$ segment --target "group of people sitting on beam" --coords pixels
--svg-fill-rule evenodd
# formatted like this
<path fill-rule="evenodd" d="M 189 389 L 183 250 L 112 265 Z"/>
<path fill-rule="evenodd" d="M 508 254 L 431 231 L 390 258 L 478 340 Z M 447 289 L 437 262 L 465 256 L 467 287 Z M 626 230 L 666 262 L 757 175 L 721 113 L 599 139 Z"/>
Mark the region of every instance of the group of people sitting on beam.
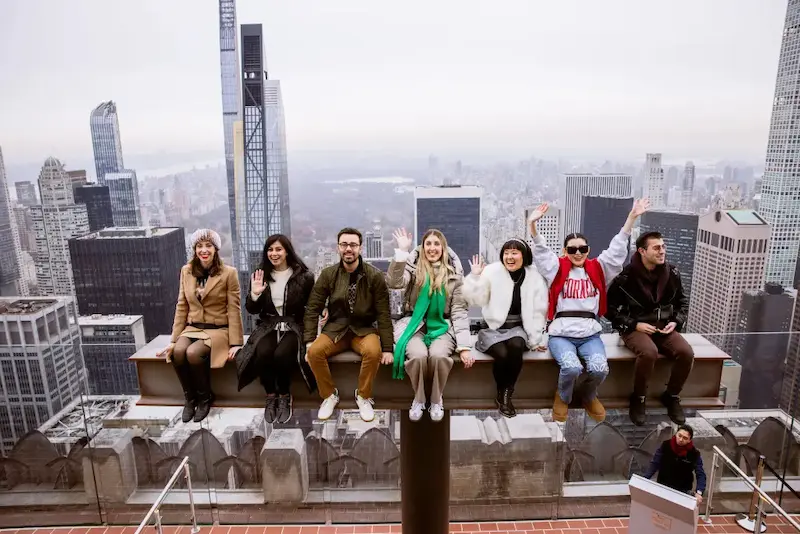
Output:
<path fill-rule="evenodd" d="M 461 261 L 440 230 L 429 229 L 415 248 L 413 237 L 404 228 L 393 232 L 397 247 L 387 275 L 362 259 L 362 234 L 356 228 L 343 228 L 336 237 L 340 262 L 323 269 L 316 281 L 285 235 L 271 235 L 266 241 L 260 266 L 252 273 L 245 309 L 257 318 L 255 329 L 244 344 L 240 299 L 240 284 L 236 270 L 223 264 L 219 256 L 222 241 L 214 230 L 202 229 L 191 235 L 192 257 L 182 270 L 171 343 L 160 354 L 171 361 L 185 394 L 183 422 L 204 420 L 214 401 L 209 372 L 234 360 L 241 390 L 258 377 L 266 393 L 265 421 L 284 424 L 292 418 L 291 375 L 299 370 L 310 392 L 317 389 L 322 400 L 317 417 L 322 420 L 331 418 L 340 399 L 327 359 L 350 349 L 361 356 L 358 385 L 353 394 L 363 421 L 374 420 L 373 382 L 381 365 L 391 365 L 393 379 L 408 378 L 414 391 L 408 418 L 418 422 L 427 412 L 433 422 L 444 419 L 444 389 L 456 355 L 466 369 L 474 364 L 473 348 L 492 357 L 498 410 L 505 418 L 517 415 L 512 398 L 526 351 L 548 351 L 560 367 L 552 418 L 564 422 L 575 393 L 589 416 L 599 422 L 605 419 L 605 409 L 596 392 L 609 373 L 600 319 L 607 318 L 636 357 L 634 382 L 630 399 L 630 418 L 636 426 L 646 423 L 645 397 L 658 354 L 674 360 L 671 376 L 660 398 L 673 422 L 683 425 L 685 418 L 679 395 L 693 365 L 693 349 L 679 333 L 686 324 L 688 305 L 677 268 L 666 263 L 664 238 L 657 232 L 645 232 L 636 239 L 636 251 L 627 267 L 628 245 L 635 222 L 649 207 L 647 199 L 636 200 L 623 227 L 605 251 L 591 259 L 588 238 L 576 232 L 566 236 L 560 256 L 549 248 L 535 226 L 548 209 L 547 203 L 535 209 L 529 219 L 533 248 L 523 239 L 514 238 L 503 244 L 497 261 L 486 265 L 479 255 L 470 259 L 470 273 L 465 277 Z M 403 289 L 402 318 L 391 321 L 389 289 Z M 470 331 L 468 308 L 481 308 L 483 321 L 474 343 Z M 585 371 L 588 377 L 577 391 L 577 379 Z"/>

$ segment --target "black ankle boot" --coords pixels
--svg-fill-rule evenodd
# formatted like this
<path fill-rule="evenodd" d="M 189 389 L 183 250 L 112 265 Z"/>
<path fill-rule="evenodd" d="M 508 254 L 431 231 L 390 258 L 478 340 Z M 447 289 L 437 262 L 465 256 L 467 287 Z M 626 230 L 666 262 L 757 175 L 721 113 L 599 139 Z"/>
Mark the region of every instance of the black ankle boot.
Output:
<path fill-rule="evenodd" d="M 204 365 L 200 365 L 192 366 L 193 377 L 197 393 L 197 399 L 196 410 L 193 418 L 194 422 L 200 422 L 206 418 L 209 413 L 215 398 L 211 389 L 210 376 L 210 368 L 207 361 Z"/>
<path fill-rule="evenodd" d="M 507 418 L 511 418 L 516 416 L 516 411 L 512 402 L 513 388 L 503 388 L 498 391 L 496 401 L 498 408 L 500 414 Z"/>
<path fill-rule="evenodd" d="M 634 425 L 641 426 L 645 424 L 646 422 L 645 397 L 633 394 L 630 398 L 629 416 Z"/>
<path fill-rule="evenodd" d="M 178 365 L 173 362 L 173 367 L 180 382 L 184 393 L 185 402 L 182 414 L 182 421 L 185 423 L 192 421 L 195 414 L 197 400 L 191 372 L 188 364 Z"/>
<path fill-rule="evenodd" d="M 681 404 L 679 395 L 673 395 L 666 391 L 661 395 L 660 399 L 662 403 L 667 409 L 668 415 L 672 422 L 678 425 L 681 425 L 685 423 L 685 414 Z"/>

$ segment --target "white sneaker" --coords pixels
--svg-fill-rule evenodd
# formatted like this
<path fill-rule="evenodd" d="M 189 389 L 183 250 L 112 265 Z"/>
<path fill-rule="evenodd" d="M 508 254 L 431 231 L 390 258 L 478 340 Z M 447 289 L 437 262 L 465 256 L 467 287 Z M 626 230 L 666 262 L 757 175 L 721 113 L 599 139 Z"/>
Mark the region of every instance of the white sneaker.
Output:
<path fill-rule="evenodd" d="M 318 420 L 328 420 L 332 415 L 335 409 L 339 402 L 338 390 L 337 392 L 335 389 L 334 393 L 325 399 L 323 401 L 318 412 Z"/>
<path fill-rule="evenodd" d="M 429 409 L 430 419 L 435 422 L 438 422 L 442 420 L 444 416 L 444 412 L 443 403 L 432 403 Z"/>
<path fill-rule="evenodd" d="M 358 394 L 358 390 L 355 390 L 355 397 L 356 403 L 359 409 L 360 415 L 364 422 L 371 422 L 374 418 L 373 399 L 364 399 Z"/>
<path fill-rule="evenodd" d="M 418 402 L 413 400 L 410 410 L 409 408 L 409 419 L 412 421 L 419 421 L 422 417 L 425 407 L 425 403 Z"/>

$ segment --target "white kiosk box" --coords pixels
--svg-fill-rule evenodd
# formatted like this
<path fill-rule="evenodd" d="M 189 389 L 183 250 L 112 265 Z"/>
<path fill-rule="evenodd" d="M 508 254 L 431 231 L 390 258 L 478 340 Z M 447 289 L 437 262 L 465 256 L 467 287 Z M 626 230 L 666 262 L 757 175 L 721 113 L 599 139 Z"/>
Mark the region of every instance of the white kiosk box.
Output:
<path fill-rule="evenodd" d="M 682 493 L 634 474 L 629 483 L 631 502 L 630 511 L 629 530 L 630 534 L 696 534 L 699 511 L 698 503 L 694 496 Z"/>

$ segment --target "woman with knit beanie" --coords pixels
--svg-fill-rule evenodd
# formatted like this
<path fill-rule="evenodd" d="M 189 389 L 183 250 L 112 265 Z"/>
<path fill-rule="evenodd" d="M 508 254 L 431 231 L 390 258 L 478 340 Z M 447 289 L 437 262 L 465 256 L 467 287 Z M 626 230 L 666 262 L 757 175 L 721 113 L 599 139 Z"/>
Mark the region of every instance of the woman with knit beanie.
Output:
<path fill-rule="evenodd" d="M 462 295 L 463 270 L 459 258 L 448 246 L 444 235 L 439 230 L 431 229 L 424 234 L 421 245 L 412 250 L 412 235 L 402 228 L 393 233 L 398 248 L 388 270 L 388 288 L 404 290 L 403 317 L 394 323 L 395 340 L 393 378 L 402 379 L 408 372 L 415 394 L 408 416 L 413 421 L 420 420 L 426 407 L 425 380 L 431 380 L 430 416 L 432 421 L 441 421 L 444 416 L 443 391 L 453 363 L 452 353 L 458 352 L 465 368 L 471 367 L 474 361 L 471 351 L 467 303 Z"/>
<path fill-rule="evenodd" d="M 200 229 L 191 234 L 192 257 L 181 270 L 180 285 L 174 320 L 171 342 L 159 355 L 171 361 L 183 389 L 185 401 L 182 417 L 183 422 L 200 422 L 208 415 L 214 400 L 210 379 L 210 368 L 222 368 L 228 360 L 232 360 L 243 344 L 243 332 L 240 305 L 240 289 L 237 270 L 232 267 L 224 265 L 219 255 L 221 240 L 218 233 L 209 229 Z"/>

